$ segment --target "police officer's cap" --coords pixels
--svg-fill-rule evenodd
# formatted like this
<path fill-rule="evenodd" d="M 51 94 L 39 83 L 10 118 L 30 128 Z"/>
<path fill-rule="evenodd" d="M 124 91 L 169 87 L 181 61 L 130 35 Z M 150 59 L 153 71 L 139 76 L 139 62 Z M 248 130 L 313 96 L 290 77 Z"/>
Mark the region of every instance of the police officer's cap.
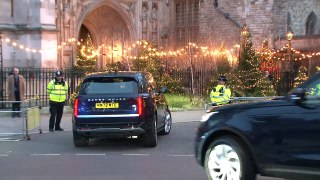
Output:
<path fill-rule="evenodd" d="M 226 76 L 220 76 L 219 75 L 218 80 L 221 81 L 227 82 L 227 80 Z"/>
<path fill-rule="evenodd" d="M 62 71 L 61 70 L 57 70 L 55 74 L 57 78 L 58 77 L 59 77 L 63 75 Z"/>

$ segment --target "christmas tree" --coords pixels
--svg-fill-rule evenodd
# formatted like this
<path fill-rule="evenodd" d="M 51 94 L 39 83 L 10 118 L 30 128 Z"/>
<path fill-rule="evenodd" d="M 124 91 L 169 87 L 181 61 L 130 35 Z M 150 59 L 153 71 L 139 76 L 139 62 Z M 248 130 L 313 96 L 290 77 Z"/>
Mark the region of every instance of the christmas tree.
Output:
<path fill-rule="evenodd" d="M 223 75 L 227 73 L 228 71 L 229 73 L 231 69 L 230 62 L 228 60 L 227 54 L 226 53 L 226 49 L 223 43 L 222 43 L 219 49 L 219 53 L 216 60 L 217 72 L 218 74 Z"/>
<path fill-rule="evenodd" d="M 259 59 L 254 49 L 253 50 L 253 45 L 251 39 L 251 35 L 246 26 L 244 26 L 241 33 L 241 49 L 240 53 L 238 66 L 234 73 L 228 75 L 231 76 L 231 89 L 234 93 L 233 96 L 271 96 L 275 95 L 275 91 L 271 81 L 267 78 L 264 71 L 261 71 L 261 67 L 262 63 Z"/>
<path fill-rule="evenodd" d="M 274 60 L 273 61 L 273 56 L 270 49 L 269 48 L 268 41 L 266 40 L 264 40 L 262 44 L 262 48 L 259 54 L 258 53 L 258 57 L 261 63 L 261 69 L 262 71 L 266 71 L 273 72 L 276 67 Z"/>
<path fill-rule="evenodd" d="M 84 74 L 96 71 L 96 57 L 97 53 L 93 45 L 92 40 L 90 34 L 87 34 L 87 36 L 85 40 L 84 38 L 84 43 L 80 46 L 77 52 L 76 63 L 74 67 L 73 68 L 74 71 L 83 73 Z"/>
<path fill-rule="evenodd" d="M 157 43 L 155 42 L 151 42 L 145 40 L 141 41 L 140 41 L 139 45 L 137 48 L 138 54 L 137 58 L 133 59 L 133 65 L 132 70 L 136 71 L 149 72 L 153 77 L 156 82 L 160 82 L 162 76 L 164 72 L 163 64 L 159 55 L 158 56 L 156 52 Z"/>
<path fill-rule="evenodd" d="M 307 73 L 307 69 L 305 67 L 301 66 L 302 67 L 299 67 L 297 76 L 294 81 L 294 87 L 297 87 L 308 79 Z"/>

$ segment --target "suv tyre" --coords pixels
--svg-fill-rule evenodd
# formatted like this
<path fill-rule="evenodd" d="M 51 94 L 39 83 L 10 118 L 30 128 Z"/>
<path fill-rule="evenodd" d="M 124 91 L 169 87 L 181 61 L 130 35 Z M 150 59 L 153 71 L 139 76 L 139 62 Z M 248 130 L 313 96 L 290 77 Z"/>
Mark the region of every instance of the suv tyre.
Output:
<path fill-rule="evenodd" d="M 157 123 L 156 116 L 154 116 L 154 119 L 152 124 L 151 122 L 151 127 L 149 131 L 142 135 L 142 139 L 144 146 L 149 147 L 156 147 L 157 145 Z"/>
<path fill-rule="evenodd" d="M 165 124 L 163 129 L 159 132 L 159 135 L 168 135 L 170 133 L 172 126 L 172 117 L 170 112 L 167 108 L 164 114 L 164 119 L 165 117 L 164 122 Z"/>
<path fill-rule="evenodd" d="M 251 180 L 255 180 L 256 178 L 253 164 L 251 158 L 246 151 L 242 144 L 238 143 L 236 139 L 229 136 L 222 136 L 212 142 L 209 146 L 206 152 L 205 157 L 204 167 L 209 180 L 220 180 L 228 179 Z M 233 177 L 228 177 L 231 175 Z"/>

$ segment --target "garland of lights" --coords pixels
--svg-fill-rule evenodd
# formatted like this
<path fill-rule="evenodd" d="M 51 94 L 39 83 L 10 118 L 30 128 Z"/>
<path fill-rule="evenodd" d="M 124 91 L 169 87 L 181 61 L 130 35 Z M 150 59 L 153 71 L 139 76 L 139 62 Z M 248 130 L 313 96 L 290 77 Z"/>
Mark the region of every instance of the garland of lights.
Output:
<path fill-rule="evenodd" d="M 139 40 L 132 44 L 127 49 L 123 50 L 124 53 L 128 53 L 133 50 L 137 48 L 150 48 L 154 53 L 149 54 L 149 56 L 178 56 L 187 55 L 188 53 L 186 49 L 193 48 L 201 50 L 197 53 L 201 52 L 203 56 L 217 56 L 221 54 L 231 54 L 235 48 L 240 48 L 239 44 L 234 45 L 230 50 L 220 51 L 216 49 L 210 49 L 206 46 L 200 46 L 195 43 L 190 42 L 181 49 L 174 51 L 158 51 L 154 48 L 152 48 L 148 42 L 144 40 Z M 25 50 L 26 52 L 37 53 L 43 53 L 48 50 L 55 49 L 54 47 L 50 48 L 41 49 L 37 48 L 32 48 L 25 45 L 12 40 L 11 38 L 3 37 L 4 41 L 8 44 L 14 47 L 18 47 L 21 50 Z M 279 50 L 276 50 L 268 52 L 257 52 L 257 54 L 270 55 L 275 59 L 284 61 L 287 59 L 283 58 L 274 55 L 281 52 L 287 51 L 288 47 L 288 43 Z M 320 56 L 320 51 L 316 53 L 305 54 L 295 49 L 291 48 L 291 52 L 295 54 L 301 55 L 301 58 L 296 58 L 292 60 L 296 60 L 295 61 L 313 57 L 316 56 Z M 76 45 L 80 46 L 81 42 L 77 41 L 76 38 L 70 38 L 63 42 L 57 46 L 59 51 L 65 46 Z M 86 57 L 92 57 L 96 56 L 101 55 L 100 51 L 105 44 L 101 44 L 96 51 L 89 55 L 83 55 Z M 137 56 L 120 55 L 123 57 L 130 59 L 137 59 Z M 200 55 L 193 55 L 195 58 Z M 147 57 L 141 57 L 144 58 L 149 58 Z"/>

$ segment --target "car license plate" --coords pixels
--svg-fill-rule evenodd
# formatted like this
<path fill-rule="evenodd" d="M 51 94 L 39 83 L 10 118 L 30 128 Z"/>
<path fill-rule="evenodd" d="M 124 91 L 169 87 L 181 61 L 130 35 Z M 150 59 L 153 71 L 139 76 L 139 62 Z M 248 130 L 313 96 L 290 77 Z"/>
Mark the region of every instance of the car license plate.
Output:
<path fill-rule="evenodd" d="M 116 103 L 96 103 L 96 108 L 119 108 L 119 103 L 115 102 Z"/>

